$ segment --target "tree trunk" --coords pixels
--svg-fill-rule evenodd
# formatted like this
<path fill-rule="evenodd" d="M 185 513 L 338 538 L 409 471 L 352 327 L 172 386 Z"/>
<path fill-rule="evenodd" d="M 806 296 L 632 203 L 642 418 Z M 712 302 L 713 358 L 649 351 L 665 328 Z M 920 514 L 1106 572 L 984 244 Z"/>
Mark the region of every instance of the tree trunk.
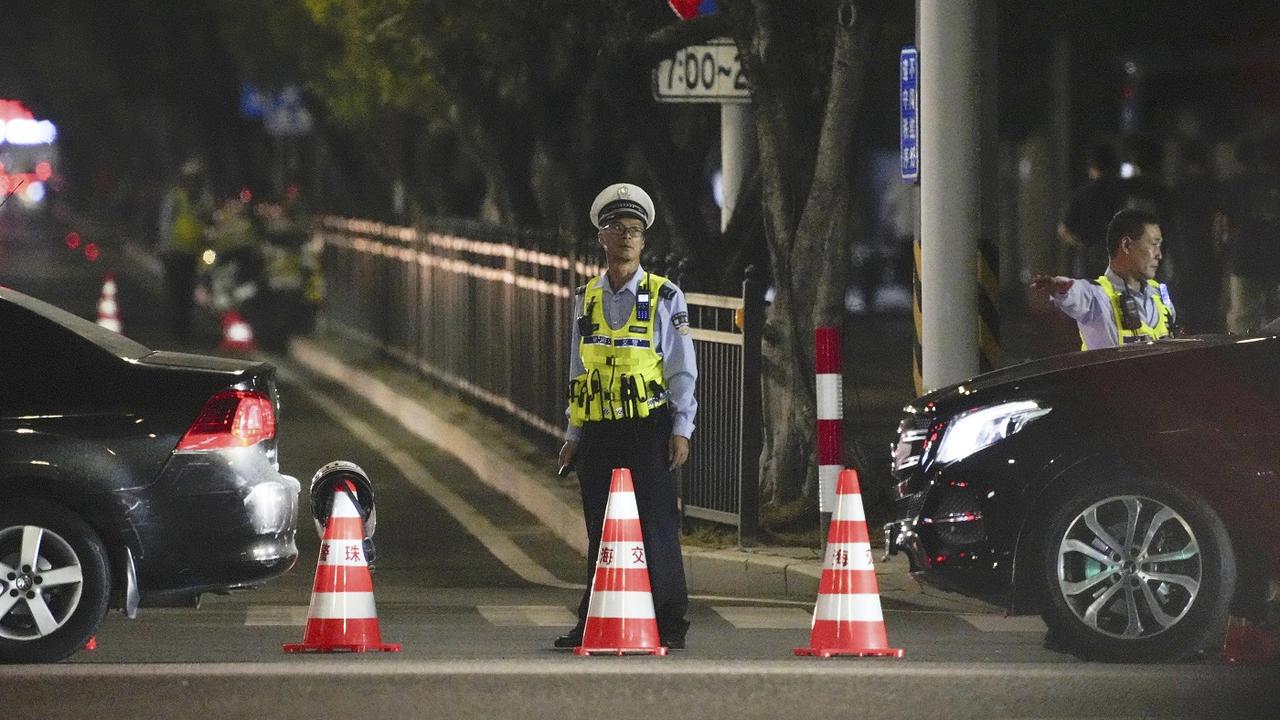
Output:
<path fill-rule="evenodd" d="M 816 505 L 816 412 L 813 328 L 840 324 L 843 293 L 848 274 L 847 247 L 851 240 L 853 143 L 866 63 L 884 17 L 885 5 L 882 0 L 828 3 L 830 14 L 813 16 L 830 27 L 814 27 L 805 32 L 793 26 L 798 16 L 767 0 L 729 0 L 726 4 L 753 91 L 762 178 L 765 228 L 774 275 L 775 300 L 767 313 L 763 351 L 765 438 L 761 461 L 762 505 L 782 505 L 798 499 Z M 793 79 L 815 73 L 803 60 L 804 51 L 793 38 L 807 38 L 832 37 L 830 79 L 818 128 L 807 122 L 811 104 Z"/>

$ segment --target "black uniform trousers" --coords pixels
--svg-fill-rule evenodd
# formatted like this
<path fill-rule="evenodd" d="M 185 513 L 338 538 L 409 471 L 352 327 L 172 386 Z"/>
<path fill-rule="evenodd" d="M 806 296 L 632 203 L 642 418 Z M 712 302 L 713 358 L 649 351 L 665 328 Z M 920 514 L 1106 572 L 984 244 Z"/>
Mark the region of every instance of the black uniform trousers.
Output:
<path fill-rule="evenodd" d="M 577 465 L 583 511 L 588 534 L 587 585 L 578 609 L 580 627 L 586 620 L 613 468 L 628 468 L 631 472 L 643 536 L 659 633 L 664 639 L 683 638 L 688 626 L 685 616 L 688 605 L 688 595 L 680 544 L 680 518 L 675 480 L 668 468 L 668 450 L 672 424 L 669 408 L 662 405 L 645 418 L 590 422 L 585 423 Z"/>

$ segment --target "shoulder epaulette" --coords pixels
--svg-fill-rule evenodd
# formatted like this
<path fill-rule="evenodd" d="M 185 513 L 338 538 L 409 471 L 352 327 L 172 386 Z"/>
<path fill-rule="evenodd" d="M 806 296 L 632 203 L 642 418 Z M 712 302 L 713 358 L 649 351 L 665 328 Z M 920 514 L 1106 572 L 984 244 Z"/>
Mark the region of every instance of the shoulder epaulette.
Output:
<path fill-rule="evenodd" d="M 579 286 L 574 291 L 575 295 L 584 295 L 587 289 L 587 284 Z"/>
<path fill-rule="evenodd" d="M 660 287 L 658 291 L 661 298 L 670 301 L 676 296 L 677 290 L 673 284 L 669 282 L 664 282 Z"/>

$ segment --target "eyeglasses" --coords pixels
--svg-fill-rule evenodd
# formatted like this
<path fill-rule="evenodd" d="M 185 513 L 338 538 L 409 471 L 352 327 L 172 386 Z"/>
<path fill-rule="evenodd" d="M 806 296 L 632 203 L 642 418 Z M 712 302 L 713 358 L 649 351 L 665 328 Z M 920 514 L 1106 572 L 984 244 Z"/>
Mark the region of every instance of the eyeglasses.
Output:
<path fill-rule="evenodd" d="M 628 239 L 637 239 L 643 237 L 645 228 L 637 226 L 627 226 L 620 223 L 611 223 L 599 229 L 601 233 L 615 238 L 619 238 L 624 236 Z"/>

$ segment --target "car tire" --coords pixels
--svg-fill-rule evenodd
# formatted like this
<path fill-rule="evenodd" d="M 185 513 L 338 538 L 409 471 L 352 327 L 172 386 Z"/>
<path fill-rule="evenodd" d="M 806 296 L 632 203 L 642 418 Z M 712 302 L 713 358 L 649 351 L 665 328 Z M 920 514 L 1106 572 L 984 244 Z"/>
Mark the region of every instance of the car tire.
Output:
<path fill-rule="evenodd" d="M 5 499 L 0 512 L 0 662 L 57 662 L 75 653 L 96 633 L 107 611 L 109 599 L 109 573 L 107 553 L 97 533 L 79 516 L 59 505 L 39 499 Z M 34 564 L 24 563 L 23 554 L 35 556 Z"/>
<path fill-rule="evenodd" d="M 1113 662 L 1176 662 L 1189 659 L 1202 650 L 1221 643 L 1236 582 L 1236 564 L 1230 539 L 1220 518 L 1202 499 L 1178 488 L 1144 477 L 1131 476 L 1104 483 L 1084 485 L 1067 495 L 1050 516 L 1043 535 L 1040 557 L 1041 612 L 1048 629 L 1047 646 L 1068 651 L 1083 659 Z"/>

